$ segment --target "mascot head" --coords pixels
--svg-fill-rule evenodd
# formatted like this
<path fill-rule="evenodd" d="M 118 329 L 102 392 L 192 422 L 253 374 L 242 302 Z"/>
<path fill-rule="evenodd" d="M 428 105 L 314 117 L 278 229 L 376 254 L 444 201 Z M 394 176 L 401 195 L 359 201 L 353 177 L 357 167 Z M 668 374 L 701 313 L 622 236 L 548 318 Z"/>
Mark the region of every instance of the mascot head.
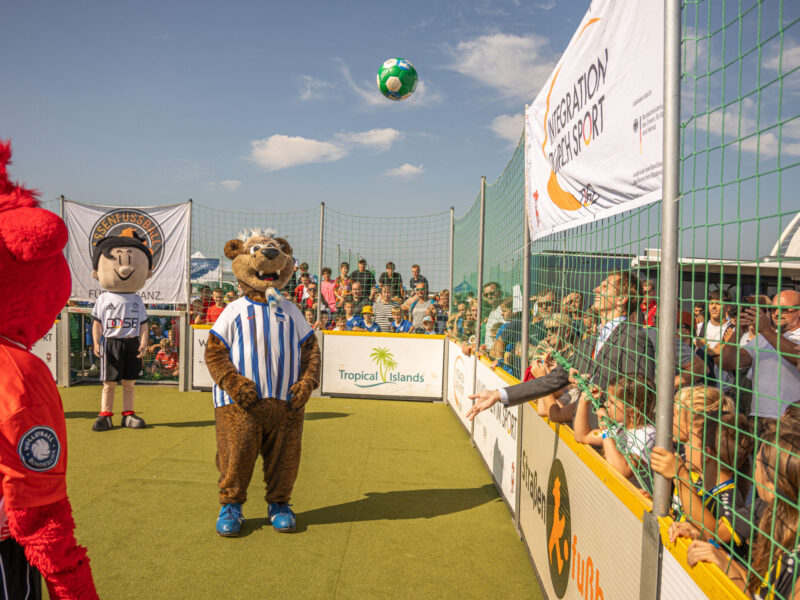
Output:
<path fill-rule="evenodd" d="M 292 257 L 292 248 L 285 239 L 276 236 L 274 230 L 250 230 L 240 234 L 239 238 L 227 242 L 224 249 L 225 256 L 233 262 L 232 269 L 246 296 L 252 300 L 262 302 L 269 298 L 276 298 L 278 293 L 290 279 L 294 271 L 294 261 Z"/>
<path fill-rule="evenodd" d="M 62 252 L 68 238 L 67 228 L 62 220 L 55 214 L 39 207 L 35 192 L 10 181 L 7 172 L 11 156 L 10 142 L 0 142 L 0 292 L 3 300 L 0 304 L 0 335 L 30 347 L 48 331 L 68 299 L 71 291 L 71 274 Z"/>
<path fill-rule="evenodd" d="M 92 258 L 93 262 L 93 270 L 92 275 L 99 283 L 102 288 L 111 292 L 124 293 L 136 292 L 142 288 L 147 280 L 152 275 L 153 259 L 151 251 L 134 231 L 132 236 L 108 236 L 95 244 Z"/>

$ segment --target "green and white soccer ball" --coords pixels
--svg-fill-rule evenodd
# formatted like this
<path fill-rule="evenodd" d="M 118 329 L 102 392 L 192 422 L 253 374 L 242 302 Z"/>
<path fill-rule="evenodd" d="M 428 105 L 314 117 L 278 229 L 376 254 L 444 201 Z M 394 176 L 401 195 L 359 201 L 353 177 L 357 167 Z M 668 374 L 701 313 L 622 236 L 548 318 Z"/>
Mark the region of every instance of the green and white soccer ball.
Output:
<path fill-rule="evenodd" d="M 378 70 L 377 79 L 378 86 L 382 94 L 389 99 L 397 101 L 406 99 L 415 91 L 418 81 L 418 76 L 416 70 L 410 62 L 402 58 L 393 58 L 384 62 Z"/>

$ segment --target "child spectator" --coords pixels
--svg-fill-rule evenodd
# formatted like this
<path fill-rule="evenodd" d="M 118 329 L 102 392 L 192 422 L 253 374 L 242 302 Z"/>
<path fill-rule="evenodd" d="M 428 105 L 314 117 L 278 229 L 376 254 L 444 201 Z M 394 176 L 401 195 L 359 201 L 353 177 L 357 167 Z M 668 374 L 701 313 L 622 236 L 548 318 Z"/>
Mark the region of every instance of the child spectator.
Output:
<path fill-rule="evenodd" d="M 302 304 L 304 299 L 308 296 L 307 288 L 310 283 L 310 276 L 307 272 L 305 273 L 301 273 L 299 278 L 300 282 L 294 289 L 294 300 L 295 304 L 300 305 Z"/>
<path fill-rule="evenodd" d="M 367 305 L 362 310 L 362 321 L 360 329 L 369 332 L 378 332 L 382 331 L 381 327 L 373 321 L 373 310 L 371 306 Z"/>
<path fill-rule="evenodd" d="M 432 316 L 426 315 L 422 320 L 422 324 L 423 326 L 421 330 L 416 332 L 421 334 L 430 335 L 436 335 L 435 326 L 435 322 Z"/>
<path fill-rule="evenodd" d="M 331 280 L 332 270 L 328 267 L 324 267 L 321 272 L 322 280 L 320 283 L 320 294 L 330 308 L 335 308 L 334 281 Z"/>
<path fill-rule="evenodd" d="M 206 313 L 207 323 L 212 324 L 214 323 L 225 308 L 223 292 L 222 288 L 215 288 L 212 292 L 212 298 L 213 304 L 208 309 Z"/>
<path fill-rule="evenodd" d="M 160 377 L 177 377 L 179 373 L 178 354 L 171 342 L 167 339 L 161 339 L 159 344 L 160 348 L 151 367 L 151 374 Z"/>
<path fill-rule="evenodd" d="M 766 443 L 762 444 L 755 461 L 754 477 L 756 493 L 766 506 L 757 526 L 751 557 L 751 572 L 721 549 L 708 542 L 696 540 L 689 546 L 687 557 L 688 565 L 693 566 L 702 561 L 716 564 L 742 590 L 757 598 L 791 598 L 800 595 L 800 579 L 797 574 L 798 564 L 798 519 L 797 500 L 800 495 L 800 435 L 792 432 L 781 436 L 776 445 Z"/>
<path fill-rule="evenodd" d="M 681 444 L 683 451 L 681 457 L 658 446 L 653 449 L 651 459 L 652 470 L 675 481 L 675 494 L 673 498 L 673 512 L 677 522 L 671 526 L 671 535 L 707 539 L 717 539 L 740 556 L 746 556 L 749 527 L 744 519 L 734 516 L 737 511 L 745 512 L 745 501 L 735 486 L 734 471 L 743 472 L 752 451 L 753 437 L 740 432 L 747 430 L 746 417 L 735 412 L 733 401 L 714 387 L 695 386 L 683 389 L 676 394 L 673 434 Z"/>
<path fill-rule="evenodd" d="M 205 324 L 205 315 L 203 309 L 203 303 L 201 299 L 194 299 L 191 303 L 190 314 L 189 316 L 191 324 Z"/>
<path fill-rule="evenodd" d="M 412 324 L 404 318 L 404 314 L 402 308 L 396 306 L 392 308 L 392 316 L 393 318 L 390 324 L 391 331 L 395 333 L 409 333 L 412 329 Z"/>
<path fill-rule="evenodd" d="M 341 309 L 346 298 L 351 292 L 352 280 L 348 277 L 349 271 L 349 263 L 343 261 L 340 265 L 340 276 L 336 278 L 333 285 L 334 307 L 337 310 Z"/>
<path fill-rule="evenodd" d="M 344 301 L 344 314 L 346 321 L 347 330 L 359 329 L 363 329 L 363 321 L 362 317 L 354 313 L 355 303 L 351 298 Z"/>
<path fill-rule="evenodd" d="M 344 315 L 340 315 L 335 317 L 335 324 L 332 331 L 348 331 L 346 324 L 346 319 Z"/>
<path fill-rule="evenodd" d="M 592 429 L 589 423 L 590 401 L 583 396 L 579 403 L 575 414 L 574 425 L 574 434 L 576 441 L 602 448 L 605 459 L 621 474 L 638 487 L 651 487 L 651 479 L 648 466 L 650 453 L 655 443 L 655 404 L 656 398 L 652 382 L 648 382 L 642 377 L 635 378 L 622 376 L 610 384 L 607 391 L 606 409 L 598 409 L 596 413 L 598 418 L 608 417 L 613 423 L 606 428 L 602 422 L 600 428 Z M 643 465 L 648 474 L 641 482 L 635 477 L 634 468 L 640 473 L 639 465 Z M 599 399 L 601 391 L 597 390 L 594 398 Z M 625 455 L 635 464 L 631 465 Z"/>

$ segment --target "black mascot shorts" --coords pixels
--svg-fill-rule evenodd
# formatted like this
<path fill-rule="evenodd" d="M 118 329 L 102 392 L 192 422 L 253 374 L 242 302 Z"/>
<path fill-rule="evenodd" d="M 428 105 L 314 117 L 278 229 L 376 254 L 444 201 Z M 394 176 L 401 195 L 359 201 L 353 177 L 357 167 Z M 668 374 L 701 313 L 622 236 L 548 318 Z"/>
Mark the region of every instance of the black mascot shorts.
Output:
<path fill-rule="evenodd" d="M 142 361 L 137 356 L 140 342 L 138 336 L 126 338 L 105 338 L 103 355 L 101 359 L 100 380 L 105 381 L 137 380 L 142 368 Z"/>
<path fill-rule="evenodd" d="M 0 600 L 17 600 L 21 599 L 38 600 L 42 599 L 42 583 L 40 573 L 27 562 L 22 548 L 14 539 L 9 537 L 0 543 L 0 577 L 2 581 L 0 587 Z"/>

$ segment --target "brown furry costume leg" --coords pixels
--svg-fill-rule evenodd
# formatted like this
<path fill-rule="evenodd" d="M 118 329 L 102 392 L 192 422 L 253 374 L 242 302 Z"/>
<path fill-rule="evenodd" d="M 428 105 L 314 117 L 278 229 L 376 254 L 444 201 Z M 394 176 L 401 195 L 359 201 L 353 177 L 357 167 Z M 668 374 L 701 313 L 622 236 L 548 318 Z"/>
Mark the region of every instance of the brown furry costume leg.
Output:
<path fill-rule="evenodd" d="M 268 502 L 288 502 L 299 471 L 303 425 L 304 409 L 311 392 L 317 385 L 321 362 L 321 353 L 315 336 L 310 336 L 301 346 L 300 377 L 292 389 L 291 403 L 272 398 L 258 400 L 253 382 L 237 373 L 222 342 L 212 335 L 208 340 L 206 360 L 211 376 L 237 403 L 215 409 L 217 448 L 217 466 L 220 472 L 220 504 L 244 503 L 257 456 L 262 455 L 264 467 L 264 478 L 267 489 L 266 498 Z"/>

